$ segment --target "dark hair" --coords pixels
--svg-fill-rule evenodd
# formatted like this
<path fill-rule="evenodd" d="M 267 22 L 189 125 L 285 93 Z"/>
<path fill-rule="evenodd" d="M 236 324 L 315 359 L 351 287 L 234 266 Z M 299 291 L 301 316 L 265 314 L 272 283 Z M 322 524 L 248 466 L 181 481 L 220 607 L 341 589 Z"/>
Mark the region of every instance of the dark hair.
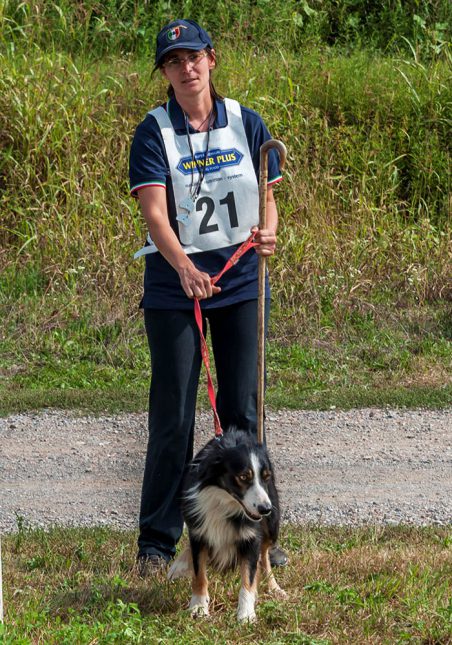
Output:
<path fill-rule="evenodd" d="M 224 97 L 218 93 L 212 81 L 211 72 L 210 73 L 209 84 L 211 97 L 215 100 L 224 100 Z M 175 95 L 174 89 L 170 83 L 167 89 L 167 94 L 168 98 L 173 98 Z M 211 55 L 211 47 L 208 46 L 205 48 L 209 56 Z M 163 68 L 164 58 L 158 66 L 159 69 Z M 153 73 L 154 73 L 157 68 L 154 68 Z"/>

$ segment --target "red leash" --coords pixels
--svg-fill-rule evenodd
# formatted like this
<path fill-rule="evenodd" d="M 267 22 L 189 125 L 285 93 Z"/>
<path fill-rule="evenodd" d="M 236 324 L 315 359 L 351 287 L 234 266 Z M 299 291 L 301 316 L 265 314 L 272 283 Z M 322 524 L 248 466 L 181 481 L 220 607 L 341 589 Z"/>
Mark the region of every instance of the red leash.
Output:
<path fill-rule="evenodd" d="M 211 375 L 207 343 L 203 333 L 203 324 L 201 308 L 199 300 L 195 298 L 194 303 L 194 313 L 200 335 L 201 349 L 202 358 L 206 369 L 207 379 L 208 393 L 214 416 L 215 436 L 218 438 L 222 436 L 223 432 L 216 407 L 216 398 Z M 215 276 L 211 278 L 211 284 L 215 285 L 224 274 L 227 271 L 238 262 L 241 257 L 251 248 L 258 245 L 254 240 L 257 232 L 256 230 L 235 252 L 227 262 L 221 271 Z"/>

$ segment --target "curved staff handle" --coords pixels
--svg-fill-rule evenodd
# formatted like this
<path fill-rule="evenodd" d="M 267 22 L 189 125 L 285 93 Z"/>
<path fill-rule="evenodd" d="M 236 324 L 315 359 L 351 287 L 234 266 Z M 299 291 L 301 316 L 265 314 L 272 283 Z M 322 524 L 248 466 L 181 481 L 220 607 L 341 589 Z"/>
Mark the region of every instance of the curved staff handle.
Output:
<path fill-rule="evenodd" d="M 262 445 L 264 441 L 264 401 L 265 379 L 265 291 L 266 257 L 259 255 L 258 266 L 258 327 L 257 331 L 258 341 L 258 367 L 257 371 L 258 379 L 257 404 L 257 438 L 258 444 Z M 267 220 L 267 193 L 268 171 L 268 151 L 273 148 L 277 149 L 280 157 L 280 169 L 284 168 L 287 152 L 285 145 L 279 140 L 270 139 L 263 144 L 260 149 L 259 199 L 259 228 L 262 229 L 266 228 Z"/>

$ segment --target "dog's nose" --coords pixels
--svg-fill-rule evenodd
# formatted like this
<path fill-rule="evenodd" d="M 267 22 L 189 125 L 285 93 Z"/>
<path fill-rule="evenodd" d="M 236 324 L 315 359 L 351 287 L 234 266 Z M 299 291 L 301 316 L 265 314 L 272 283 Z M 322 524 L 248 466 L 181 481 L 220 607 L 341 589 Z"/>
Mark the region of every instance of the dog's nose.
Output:
<path fill-rule="evenodd" d="M 272 509 L 271 505 L 264 504 L 260 504 L 257 508 L 258 511 L 261 516 L 265 516 L 270 514 Z"/>

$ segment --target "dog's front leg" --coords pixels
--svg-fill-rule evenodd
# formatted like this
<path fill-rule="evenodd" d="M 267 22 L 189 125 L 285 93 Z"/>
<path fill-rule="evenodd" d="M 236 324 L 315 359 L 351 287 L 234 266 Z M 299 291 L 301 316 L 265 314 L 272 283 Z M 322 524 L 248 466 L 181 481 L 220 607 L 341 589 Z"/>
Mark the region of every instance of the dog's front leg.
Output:
<path fill-rule="evenodd" d="M 267 580 L 268 590 L 271 594 L 277 598 L 282 600 L 287 598 L 287 594 L 278 584 L 275 578 L 271 567 L 269 555 L 269 550 L 271 545 L 267 542 L 264 542 L 261 549 L 261 553 L 260 564 L 264 579 Z"/>
<path fill-rule="evenodd" d="M 209 601 L 208 590 L 207 567 L 208 555 L 207 548 L 199 542 L 191 541 L 191 548 L 193 564 L 192 591 L 192 597 L 190 603 L 189 608 L 193 617 L 209 616 Z"/>
<path fill-rule="evenodd" d="M 239 594 L 237 614 L 237 618 L 239 622 L 253 622 L 256 620 L 255 605 L 257 594 L 258 575 L 257 564 L 257 556 L 250 558 L 242 558 L 241 563 L 241 588 Z"/>

